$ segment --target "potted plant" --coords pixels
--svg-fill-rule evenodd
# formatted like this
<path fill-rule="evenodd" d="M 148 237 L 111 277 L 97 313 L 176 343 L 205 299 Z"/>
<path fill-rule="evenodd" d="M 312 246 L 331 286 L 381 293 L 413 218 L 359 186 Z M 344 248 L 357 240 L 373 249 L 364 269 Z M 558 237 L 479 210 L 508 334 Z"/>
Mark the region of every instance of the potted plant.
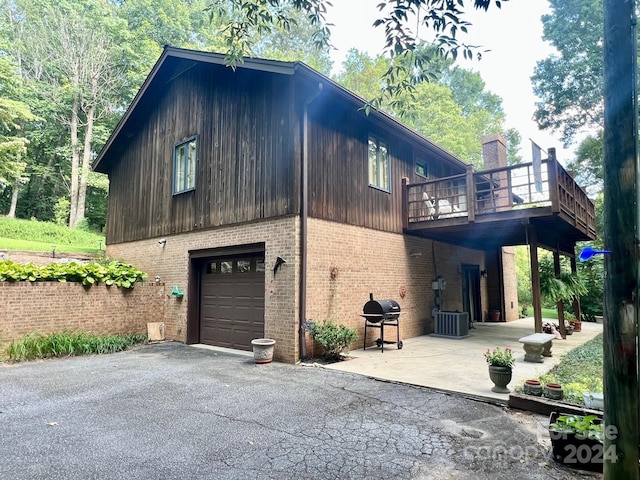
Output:
<path fill-rule="evenodd" d="M 570 415 L 553 412 L 550 417 L 549 433 L 552 445 L 552 455 L 555 460 L 569 467 L 602 472 L 604 459 L 608 457 L 606 452 L 603 453 L 604 435 L 604 426 L 602 420 L 594 415 Z"/>
<path fill-rule="evenodd" d="M 512 378 L 512 368 L 515 363 L 515 359 L 511 348 L 507 346 L 504 349 L 497 347 L 493 350 L 488 349 L 484 354 L 485 359 L 489 367 L 489 376 L 494 385 L 491 390 L 497 393 L 508 393 L 511 391 L 507 387 Z"/>

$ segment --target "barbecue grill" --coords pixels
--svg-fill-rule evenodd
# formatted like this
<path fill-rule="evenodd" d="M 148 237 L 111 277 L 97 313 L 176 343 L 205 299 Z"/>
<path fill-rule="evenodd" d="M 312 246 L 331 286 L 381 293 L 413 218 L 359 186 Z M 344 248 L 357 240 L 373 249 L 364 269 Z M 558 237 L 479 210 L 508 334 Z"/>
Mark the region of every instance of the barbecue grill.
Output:
<path fill-rule="evenodd" d="M 399 317 L 401 309 L 398 303 L 393 300 L 374 300 L 373 293 L 370 293 L 370 298 L 363 308 L 363 313 L 361 316 L 365 318 L 365 327 L 363 349 L 366 350 L 367 328 L 374 328 L 380 329 L 380 336 L 375 343 L 384 353 L 384 344 L 396 344 L 398 349 L 402 349 L 403 344 L 399 337 Z M 396 328 L 396 341 L 384 340 L 384 330 L 385 326 Z"/>

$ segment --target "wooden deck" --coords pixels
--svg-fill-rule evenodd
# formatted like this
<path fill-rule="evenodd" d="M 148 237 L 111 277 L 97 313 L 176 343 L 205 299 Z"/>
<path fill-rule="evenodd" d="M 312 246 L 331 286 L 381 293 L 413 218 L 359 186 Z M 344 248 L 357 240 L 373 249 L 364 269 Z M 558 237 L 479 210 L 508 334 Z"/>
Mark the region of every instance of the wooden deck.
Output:
<path fill-rule="evenodd" d="M 522 245 L 528 243 L 527 233 L 533 228 L 537 235 L 538 244 L 572 254 L 576 242 L 596 239 L 595 207 L 584 191 L 576 183 L 571 175 L 557 162 L 553 154 L 547 159 L 542 161 L 537 176 L 532 162 L 477 172 L 470 167 L 465 174 L 412 184 L 403 183 L 403 196 L 405 208 L 405 232 L 452 244 L 486 250 L 508 245 Z"/>

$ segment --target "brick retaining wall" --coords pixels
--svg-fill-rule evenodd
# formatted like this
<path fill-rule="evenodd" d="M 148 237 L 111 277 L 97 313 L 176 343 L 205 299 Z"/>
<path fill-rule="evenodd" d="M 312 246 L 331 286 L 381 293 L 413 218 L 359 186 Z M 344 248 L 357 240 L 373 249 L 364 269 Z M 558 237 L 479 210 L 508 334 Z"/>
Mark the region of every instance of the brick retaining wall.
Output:
<path fill-rule="evenodd" d="M 38 282 L 0 282 L 0 348 L 6 347 L 8 343 L 34 331 L 47 334 L 65 330 L 86 332 L 97 335 L 136 333 L 147 333 L 147 322 L 164 321 L 165 289 L 164 283 L 136 283 L 135 287 L 129 290 L 101 284 L 85 287 L 78 283 Z"/>

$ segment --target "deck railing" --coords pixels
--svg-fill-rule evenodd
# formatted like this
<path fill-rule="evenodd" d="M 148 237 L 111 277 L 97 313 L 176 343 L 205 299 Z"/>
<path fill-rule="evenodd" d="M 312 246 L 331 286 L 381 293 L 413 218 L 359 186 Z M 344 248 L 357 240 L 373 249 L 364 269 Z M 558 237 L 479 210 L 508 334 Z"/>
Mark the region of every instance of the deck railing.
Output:
<path fill-rule="evenodd" d="M 416 223 L 455 218 L 465 218 L 470 222 L 476 221 L 476 217 L 483 215 L 542 207 L 551 207 L 552 214 L 562 213 L 569 217 L 575 226 L 591 236 L 595 235 L 595 207 L 584 191 L 557 161 L 554 156 L 542 161 L 537 173 L 532 162 L 476 172 L 471 167 L 463 174 L 412 184 L 404 184 L 405 211 L 405 226 Z"/>

